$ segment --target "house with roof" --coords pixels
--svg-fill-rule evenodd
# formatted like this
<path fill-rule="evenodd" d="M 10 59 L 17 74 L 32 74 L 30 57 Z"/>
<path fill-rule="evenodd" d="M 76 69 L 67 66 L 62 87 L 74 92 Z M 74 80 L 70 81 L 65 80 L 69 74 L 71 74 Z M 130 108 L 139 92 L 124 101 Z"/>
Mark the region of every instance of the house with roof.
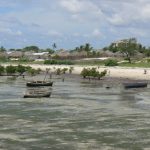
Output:
<path fill-rule="evenodd" d="M 7 56 L 8 58 L 18 60 L 18 59 L 23 57 L 24 56 L 24 52 L 20 51 L 7 51 L 6 54 L 7 52 Z"/>
<path fill-rule="evenodd" d="M 30 60 L 34 60 L 39 61 L 37 60 L 41 61 L 39 60 L 45 60 L 49 58 L 49 52 L 41 52 L 37 53 L 31 52 L 25 52 L 24 57 Z"/>

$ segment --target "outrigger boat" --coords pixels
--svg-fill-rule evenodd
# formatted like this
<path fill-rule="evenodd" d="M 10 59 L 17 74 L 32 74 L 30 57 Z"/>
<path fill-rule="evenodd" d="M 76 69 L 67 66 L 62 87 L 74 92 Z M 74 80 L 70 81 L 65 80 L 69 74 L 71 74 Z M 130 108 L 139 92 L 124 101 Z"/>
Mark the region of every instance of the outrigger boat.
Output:
<path fill-rule="evenodd" d="M 52 86 L 53 84 L 53 82 L 51 81 L 30 81 L 32 82 L 28 82 L 27 81 L 26 86 L 31 87 L 44 86 Z"/>
<path fill-rule="evenodd" d="M 50 97 L 51 93 L 50 91 L 46 91 L 34 90 L 30 90 L 28 91 L 24 94 L 24 98 L 39 98 L 46 97 Z"/>
<path fill-rule="evenodd" d="M 149 83 L 145 82 L 136 82 L 134 83 L 123 83 L 124 87 L 124 88 L 128 89 L 129 88 L 142 88 L 147 87 L 147 84 Z"/>

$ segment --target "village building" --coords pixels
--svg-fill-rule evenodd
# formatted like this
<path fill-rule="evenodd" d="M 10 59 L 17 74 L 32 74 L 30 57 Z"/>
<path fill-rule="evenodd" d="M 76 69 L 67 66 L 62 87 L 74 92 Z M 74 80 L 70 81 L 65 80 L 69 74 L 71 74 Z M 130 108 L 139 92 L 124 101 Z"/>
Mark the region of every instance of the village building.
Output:
<path fill-rule="evenodd" d="M 119 47 L 119 45 L 124 44 L 129 42 L 130 39 L 130 42 L 133 43 L 137 43 L 137 42 L 136 38 L 131 38 L 129 39 L 125 39 L 119 40 L 112 43 L 113 47 Z"/>
<path fill-rule="evenodd" d="M 61 50 L 54 51 L 56 52 L 52 54 L 51 57 L 53 58 L 58 57 L 62 59 L 68 59 L 70 55 L 70 52 L 66 50 L 61 49 Z"/>
<path fill-rule="evenodd" d="M 12 60 L 17 60 L 23 57 L 24 56 L 24 52 L 20 51 L 7 51 L 9 52 L 5 52 L 7 53 L 7 57 Z"/>
<path fill-rule="evenodd" d="M 39 61 L 42 60 L 40 61 L 45 60 L 49 58 L 49 52 L 33 53 L 35 52 L 25 52 L 24 57 L 28 59 L 29 60 Z"/>

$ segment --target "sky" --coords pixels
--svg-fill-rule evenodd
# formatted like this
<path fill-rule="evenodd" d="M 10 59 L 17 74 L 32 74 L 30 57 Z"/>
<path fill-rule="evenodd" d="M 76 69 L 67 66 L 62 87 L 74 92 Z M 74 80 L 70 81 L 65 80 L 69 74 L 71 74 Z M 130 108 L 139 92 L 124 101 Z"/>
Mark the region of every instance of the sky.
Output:
<path fill-rule="evenodd" d="M 73 49 L 78 46 L 82 45 L 86 43 L 90 43 L 92 47 L 97 49 L 102 48 L 109 45 L 110 43 L 120 39 L 136 37 L 139 42 L 146 46 L 150 46 L 150 0 L 0 0 L 0 46 L 3 46 L 8 49 L 11 48 L 22 48 L 26 46 L 35 45 L 41 48 L 52 48 L 52 44 L 56 43 L 58 49 Z"/>

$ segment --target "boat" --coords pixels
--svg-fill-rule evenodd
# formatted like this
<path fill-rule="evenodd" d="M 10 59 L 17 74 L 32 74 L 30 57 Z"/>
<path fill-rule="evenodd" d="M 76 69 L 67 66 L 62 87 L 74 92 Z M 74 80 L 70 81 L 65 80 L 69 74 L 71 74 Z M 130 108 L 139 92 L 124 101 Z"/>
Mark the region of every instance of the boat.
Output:
<path fill-rule="evenodd" d="M 126 88 L 142 88 L 147 87 L 147 84 L 149 83 L 145 82 L 133 82 L 135 83 L 132 82 L 130 83 L 123 83 L 124 87 L 124 88 L 128 89 Z"/>
<path fill-rule="evenodd" d="M 34 90 L 30 90 L 28 91 L 24 94 L 24 98 L 39 98 L 46 97 L 50 97 L 51 93 L 50 91 L 40 91 Z"/>
<path fill-rule="evenodd" d="M 26 86 L 31 87 L 44 86 L 52 86 L 53 84 L 53 82 L 51 81 L 30 81 L 32 82 L 28 82 L 27 81 Z"/>

